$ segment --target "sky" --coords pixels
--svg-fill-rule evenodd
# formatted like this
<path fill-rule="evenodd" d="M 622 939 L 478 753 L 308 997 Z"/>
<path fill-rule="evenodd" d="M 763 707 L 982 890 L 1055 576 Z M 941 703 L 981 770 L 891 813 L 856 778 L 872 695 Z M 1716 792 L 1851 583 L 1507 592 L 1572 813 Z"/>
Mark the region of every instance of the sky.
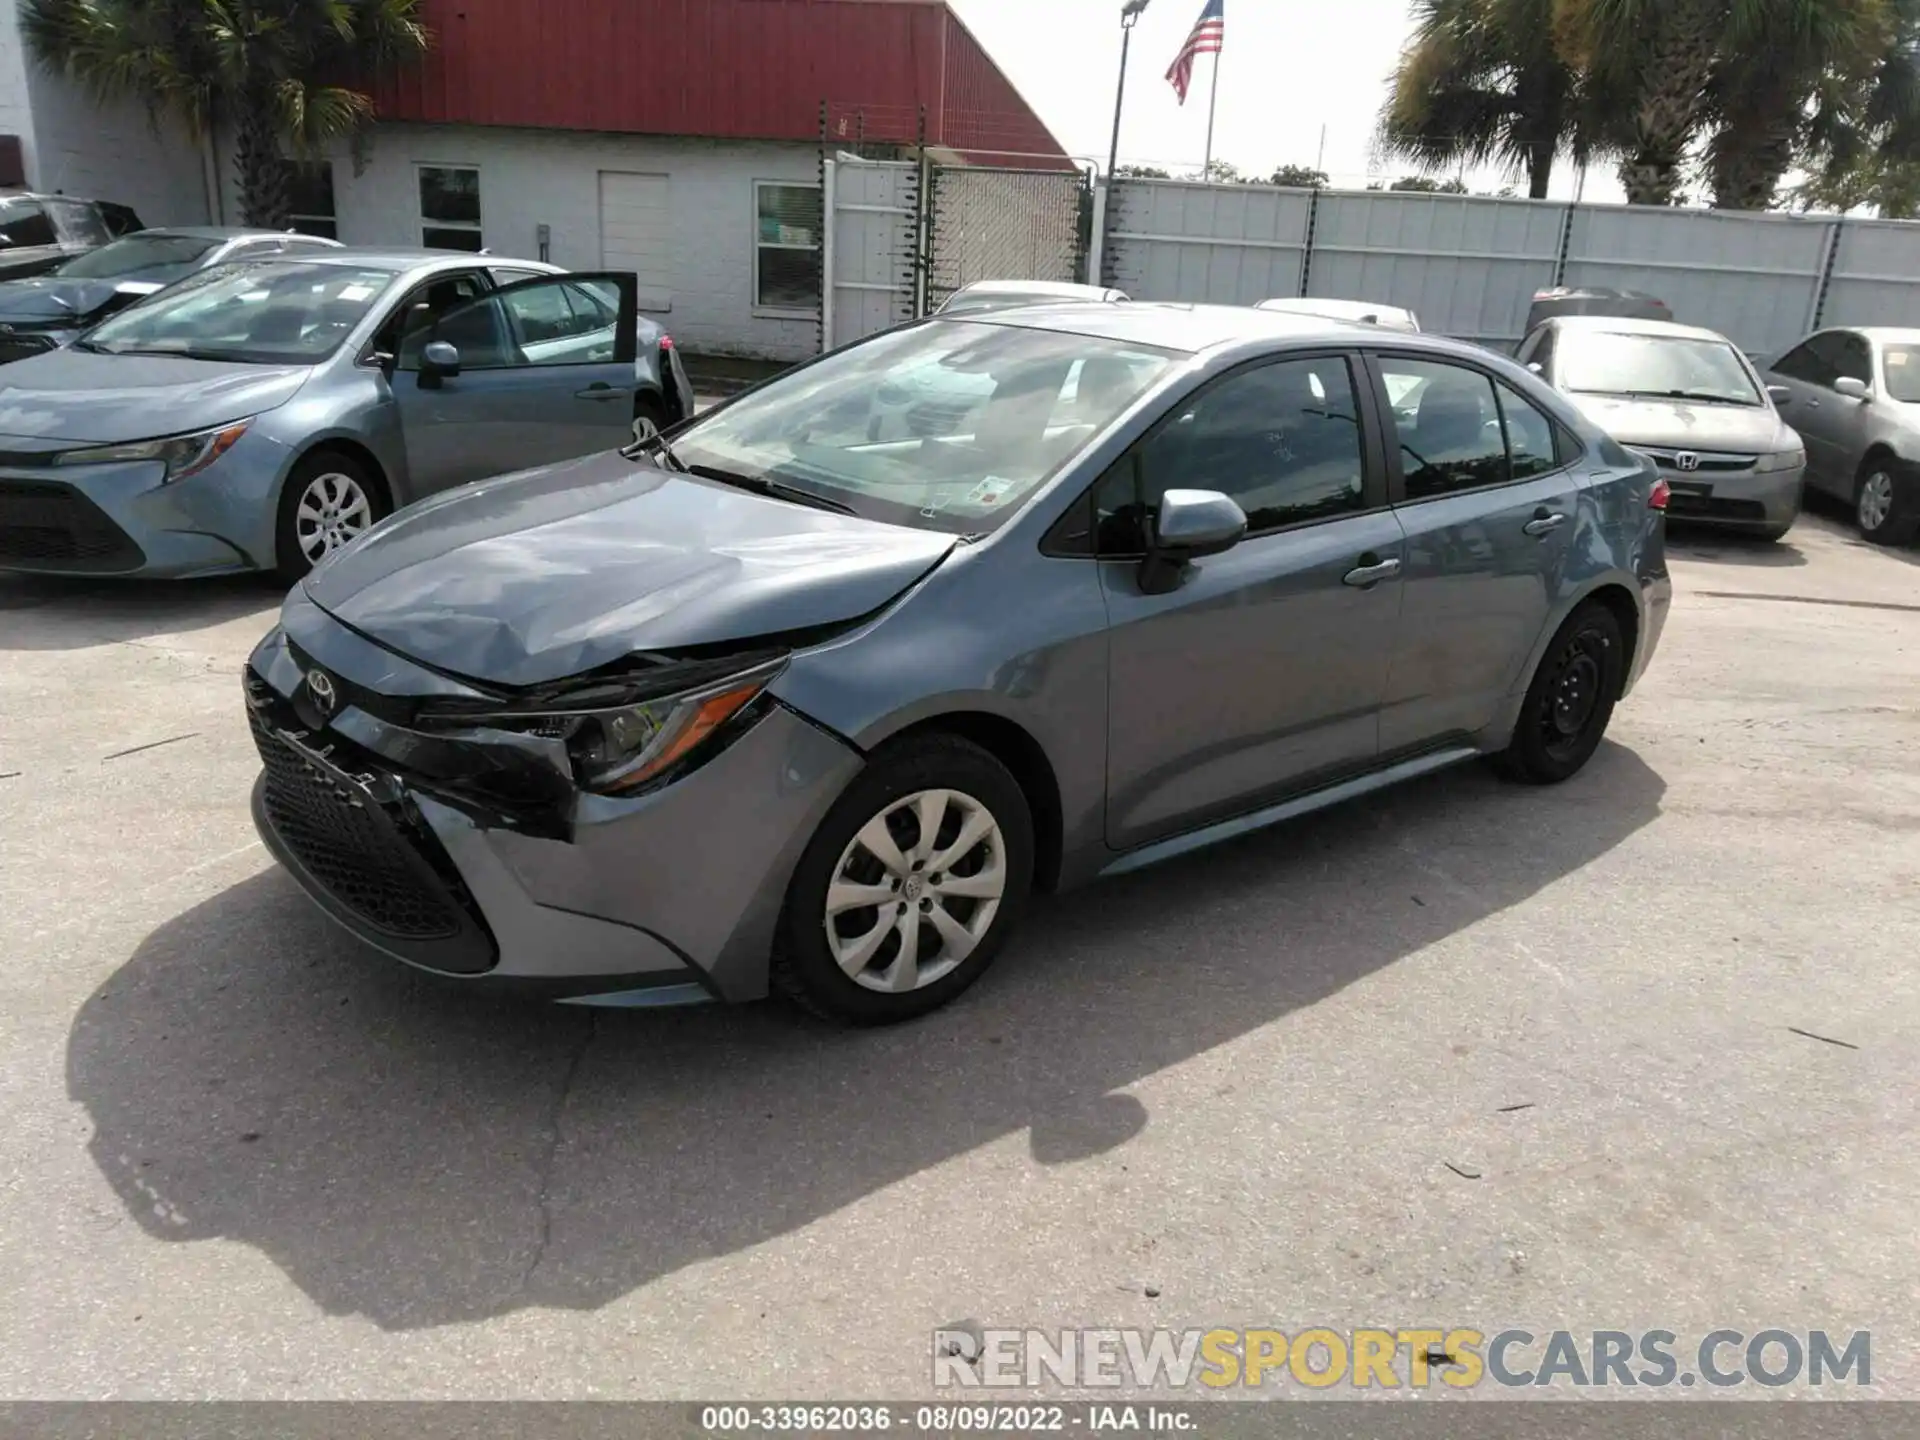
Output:
<path fill-rule="evenodd" d="M 1296 0 L 1225 0 L 1226 38 L 1221 64 L 1213 154 L 1250 174 L 1267 175 L 1282 164 L 1318 165 L 1338 187 L 1351 188 L 1409 173 L 1410 166 L 1377 156 L 1373 145 L 1377 116 L 1411 27 L 1407 0 L 1341 0 L 1337 5 L 1311 6 Z M 952 6 L 1070 153 L 1105 162 L 1110 143 L 1120 49 L 1119 0 L 949 0 Z M 1184 108 L 1164 76 L 1202 9 L 1202 0 L 1152 0 L 1133 31 L 1120 162 L 1157 166 L 1176 174 L 1197 172 L 1204 157 L 1212 57 L 1201 57 Z M 1596 170 L 1587 176 L 1585 199 L 1622 200 L 1613 176 Z M 1561 164 L 1552 187 L 1555 198 L 1571 198 L 1577 180 L 1570 164 Z M 1493 191 L 1509 181 L 1496 172 L 1469 173 L 1466 180 L 1476 190 Z"/>

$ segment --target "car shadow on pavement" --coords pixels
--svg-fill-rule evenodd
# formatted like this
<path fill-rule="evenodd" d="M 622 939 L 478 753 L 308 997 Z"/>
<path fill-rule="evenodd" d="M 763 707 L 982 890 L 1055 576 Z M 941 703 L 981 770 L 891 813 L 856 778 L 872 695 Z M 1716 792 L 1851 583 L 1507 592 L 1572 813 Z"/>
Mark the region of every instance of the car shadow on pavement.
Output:
<path fill-rule="evenodd" d="M 0 574 L 0 651 L 67 650 L 209 629 L 249 615 L 272 616 L 286 594 L 286 585 L 270 576 L 250 575 L 186 581 L 150 580 L 93 580 Z"/>
<path fill-rule="evenodd" d="M 1795 545 L 1793 533 L 1778 541 L 1765 541 L 1737 533 L 1687 525 L 1679 521 L 1669 521 L 1668 558 L 1700 563 L 1775 568 L 1801 567 L 1810 563 L 1803 551 Z"/>
<path fill-rule="evenodd" d="M 534 1306 L 595 1308 L 685 1266 L 759 1245 L 986 1143 L 1025 1131 L 1035 1164 L 1062 1164 L 1124 1147 L 1153 1117 L 1126 1086 L 1293 1013 L 1524 900 L 1617 847 L 1659 814 L 1665 784 L 1634 752 L 1609 743 L 1576 781 L 1552 791 L 1505 786 L 1477 766 L 1446 773 L 1126 878 L 1037 904 L 996 970 L 951 1008 L 908 1027 L 855 1033 L 825 1028 L 778 1004 L 665 1012 L 592 1012 L 460 994 L 376 957 L 330 926 L 277 870 L 251 878 L 160 926 L 84 1004 L 69 1034 L 67 1086 L 93 1122 L 92 1155 L 132 1216 L 155 1239 L 237 1241 L 260 1249 L 321 1307 L 394 1330 L 464 1322 Z"/>

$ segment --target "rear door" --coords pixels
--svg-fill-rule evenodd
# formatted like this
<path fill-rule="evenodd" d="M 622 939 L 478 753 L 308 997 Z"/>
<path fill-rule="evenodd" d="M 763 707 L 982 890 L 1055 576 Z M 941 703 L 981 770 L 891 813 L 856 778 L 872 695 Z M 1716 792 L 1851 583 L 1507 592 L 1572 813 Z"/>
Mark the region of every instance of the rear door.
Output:
<path fill-rule="evenodd" d="M 1559 597 L 1578 514 L 1577 447 L 1538 407 L 1493 374 L 1457 360 L 1382 351 L 1368 359 L 1389 427 L 1388 481 L 1407 540 L 1404 601 L 1380 722 L 1380 752 L 1386 758 L 1469 739 L 1490 724 L 1515 684 Z"/>
<path fill-rule="evenodd" d="M 393 383 L 404 433 L 410 473 L 417 494 L 612 448 L 631 434 L 636 383 L 636 320 L 633 276 L 595 272 L 535 277 L 468 300 L 409 330 L 399 346 Z M 432 341 L 446 341 L 459 353 L 459 374 L 439 377 L 422 371 L 421 354 Z"/>
<path fill-rule="evenodd" d="M 1389 506 L 1381 457 L 1357 357 L 1329 352 L 1267 361 L 1229 373 L 1186 398 L 1094 487 L 1092 524 L 1110 616 L 1108 838 L 1114 848 L 1129 848 L 1256 808 L 1263 802 L 1371 767 L 1377 752 L 1377 719 L 1400 608 L 1401 529 Z M 1249 534 L 1235 549 L 1191 564 L 1172 593 L 1147 594 L 1140 585 L 1140 558 L 1161 497 L 1168 488 L 1220 490 L 1235 498 L 1249 517 Z"/>

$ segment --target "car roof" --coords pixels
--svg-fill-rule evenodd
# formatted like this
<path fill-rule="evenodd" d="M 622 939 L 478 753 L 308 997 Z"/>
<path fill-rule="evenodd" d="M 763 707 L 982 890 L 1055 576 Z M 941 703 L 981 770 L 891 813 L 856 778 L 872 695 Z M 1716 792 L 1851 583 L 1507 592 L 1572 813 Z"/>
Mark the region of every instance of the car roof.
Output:
<path fill-rule="evenodd" d="M 1849 331 L 1883 343 L 1897 343 L 1920 344 L 1920 329 L 1908 327 L 1870 326 L 1834 326 L 1827 329 Z"/>
<path fill-rule="evenodd" d="M 1192 353 L 1245 342 L 1330 340 L 1338 343 L 1428 347 L 1464 354 L 1481 354 L 1481 347 L 1315 315 L 1224 305 L 1133 302 L 1126 305 L 1098 304 L 1055 305 L 943 317 L 943 323 L 993 324 L 1059 331 Z"/>
<path fill-rule="evenodd" d="M 1255 308 L 1275 312 L 1317 314 L 1335 318 L 1358 318 L 1367 314 L 1387 314 L 1410 316 L 1413 312 L 1405 307 L 1389 304 L 1330 297 L 1276 297 L 1259 302 Z"/>
<path fill-rule="evenodd" d="M 1553 317 L 1541 323 L 1563 330 L 1704 340 L 1732 344 L 1726 336 L 1706 328 L 1659 320 L 1604 316 L 1585 315 Z"/>
<path fill-rule="evenodd" d="M 251 227 L 234 227 L 187 225 L 157 225 L 144 227 L 117 238 L 128 238 L 139 235 L 155 235 L 205 239 L 218 241 L 245 238 L 285 238 L 293 232 Z M 307 239 L 323 239 L 323 237 L 303 237 Z"/>
<path fill-rule="evenodd" d="M 354 265 L 363 268 L 388 270 L 399 274 L 419 270 L 471 267 L 476 264 L 528 270 L 533 272 L 558 274 L 565 273 L 560 267 L 543 262 L 503 256 L 483 255 L 466 252 L 420 249 L 345 246 L 295 256 L 277 257 L 286 263 Z"/>

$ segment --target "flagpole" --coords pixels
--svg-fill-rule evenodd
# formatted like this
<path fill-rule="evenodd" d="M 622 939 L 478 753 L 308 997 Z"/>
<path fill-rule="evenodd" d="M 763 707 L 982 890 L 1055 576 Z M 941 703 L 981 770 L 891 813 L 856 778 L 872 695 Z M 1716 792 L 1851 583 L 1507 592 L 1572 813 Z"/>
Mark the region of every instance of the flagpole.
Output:
<path fill-rule="evenodd" d="M 1215 51 L 1210 95 L 1208 124 L 1202 178 L 1206 177 L 1210 171 L 1213 143 L 1215 108 L 1217 104 L 1217 96 L 1219 72 L 1223 51 Z"/>

